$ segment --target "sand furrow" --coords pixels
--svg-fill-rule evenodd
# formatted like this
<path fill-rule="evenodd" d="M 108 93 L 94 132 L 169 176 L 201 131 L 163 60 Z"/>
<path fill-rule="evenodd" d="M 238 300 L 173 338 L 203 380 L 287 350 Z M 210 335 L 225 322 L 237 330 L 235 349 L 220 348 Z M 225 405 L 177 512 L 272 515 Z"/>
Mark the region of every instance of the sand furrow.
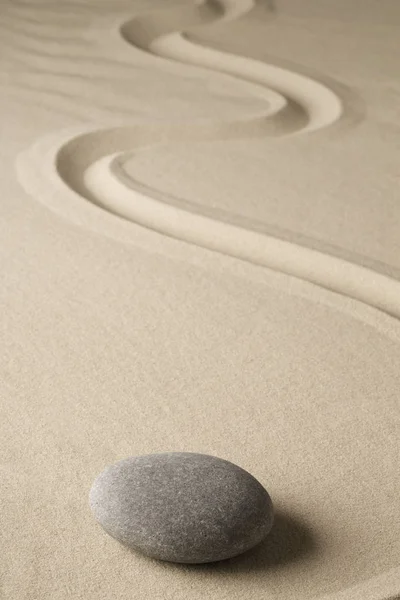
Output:
<path fill-rule="evenodd" d="M 28 63 L 25 55 L 24 59 L 13 56 L 9 56 L 7 61 L 13 65 L 18 67 L 18 77 L 30 77 L 34 74 L 42 78 L 41 80 L 48 80 L 52 90 L 54 89 L 54 84 L 60 82 L 77 82 L 84 81 L 90 84 L 94 83 L 95 86 L 108 84 L 112 81 L 120 81 L 122 74 L 121 72 L 107 75 L 105 69 L 98 73 L 93 73 L 93 64 L 87 66 L 85 71 L 80 62 L 79 72 L 71 63 L 71 71 L 57 69 L 53 70 L 47 66 L 39 66 L 36 61 Z M 116 65 L 113 69 L 118 71 L 119 67 Z M 141 67 L 135 68 L 135 72 L 139 71 Z M 131 66 L 128 71 L 132 72 Z"/>
<path fill-rule="evenodd" d="M 18 50 L 25 53 L 35 55 L 39 58 L 44 57 L 48 57 L 53 59 L 64 58 L 70 58 L 78 61 L 81 60 L 82 54 L 82 49 L 91 45 L 86 41 L 80 38 L 79 44 L 72 44 L 63 48 L 62 52 L 60 52 L 60 46 L 59 42 L 50 42 L 44 38 L 42 41 L 40 38 L 34 39 L 25 35 L 16 36 L 13 32 L 7 33 L 5 30 L 2 34 L 3 39 L 8 40 L 8 48 Z"/>
<path fill-rule="evenodd" d="M 44 85 L 43 80 L 39 83 L 25 81 L 13 81 L 9 87 L 24 91 L 26 101 L 30 103 L 31 99 L 37 99 L 39 103 L 47 103 L 56 107 L 58 112 L 76 117 L 83 121 L 82 114 L 85 108 L 90 107 L 92 121 L 97 121 L 111 118 L 116 112 L 123 117 L 128 118 L 135 114 L 134 111 L 115 104 L 106 104 L 100 101 L 95 107 L 91 106 L 90 100 L 95 91 L 91 85 L 87 99 L 83 93 L 82 95 L 71 93 L 53 86 L 48 86 Z"/>
<path fill-rule="evenodd" d="M 128 61 L 104 58 L 97 55 L 90 56 L 86 53 L 81 55 L 69 56 L 58 54 L 47 53 L 23 46 L 13 45 L 10 44 L 7 48 L 7 56 L 18 61 L 28 67 L 36 69 L 41 69 L 45 72 L 54 73 L 60 75 L 71 73 L 84 73 L 87 68 L 87 78 L 97 75 L 97 72 L 104 74 L 104 78 L 112 81 L 115 78 L 122 78 L 142 68 L 141 66 L 132 66 Z M 115 75 L 106 75 L 110 68 L 114 70 Z"/>
<path fill-rule="evenodd" d="M 281 271 L 367 303 L 396 317 L 400 316 L 400 284 L 391 278 L 333 256 L 284 240 L 190 210 L 185 210 L 169 203 L 167 198 L 156 199 L 152 190 L 124 178 L 121 169 L 125 161 L 132 159 L 132 152 L 151 145 L 188 141 L 221 140 L 304 134 L 332 125 L 341 117 L 343 106 L 339 96 L 317 81 L 282 68 L 199 46 L 184 38 L 183 29 L 197 27 L 219 19 L 234 19 L 252 9 L 250 2 L 218 3 L 213 2 L 197 7 L 181 7 L 171 11 L 164 11 L 127 21 L 120 27 L 123 38 L 141 50 L 169 59 L 215 70 L 248 81 L 252 92 L 265 97 L 266 109 L 263 114 L 233 121 L 209 123 L 178 130 L 175 125 L 116 128 L 85 133 L 55 142 L 45 140 L 19 158 L 19 172 L 22 180 L 33 167 L 26 164 L 44 155 L 51 159 L 48 169 L 56 169 L 66 202 L 69 194 L 76 194 L 116 215 L 166 235 Z"/>
<path fill-rule="evenodd" d="M 61 106 L 54 102 L 50 94 L 40 95 L 24 88 L 24 94 L 21 98 L 21 88 L 15 85 L 7 87 L 7 95 L 12 101 L 26 108 L 27 105 L 32 108 L 36 108 L 41 112 L 46 111 L 46 113 L 54 114 L 59 118 L 63 118 L 67 117 L 81 123 L 87 122 L 87 118 L 82 117 L 81 111 L 73 110 L 69 107 Z"/>
<path fill-rule="evenodd" d="M 7 15 L 2 15 L 2 19 L 0 23 L 0 31 L 3 36 L 10 36 L 11 42 L 16 36 L 28 41 L 32 40 L 41 44 L 47 44 L 49 42 L 60 44 L 60 40 L 64 44 L 80 45 L 85 44 L 86 40 L 82 36 L 72 35 L 65 31 L 65 27 L 60 30 L 55 36 L 53 27 L 45 26 L 37 24 L 33 26 L 29 23 L 27 27 L 21 20 L 13 18 L 7 18 Z M 51 28 L 51 33 L 48 32 Z"/>

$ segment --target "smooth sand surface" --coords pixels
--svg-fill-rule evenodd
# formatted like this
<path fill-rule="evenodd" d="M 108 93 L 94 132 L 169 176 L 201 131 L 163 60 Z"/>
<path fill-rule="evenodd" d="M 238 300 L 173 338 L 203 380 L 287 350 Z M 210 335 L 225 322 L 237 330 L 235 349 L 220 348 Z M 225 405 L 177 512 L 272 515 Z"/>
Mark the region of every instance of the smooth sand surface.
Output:
<path fill-rule="evenodd" d="M 400 405 L 400 214 L 398 174 L 400 139 L 398 40 L 400 9 L 396 0 L 351 2 L 226 0 L 201 3 L 158 0 L 8 1 L 0 4 L 2 115 L 0 227 L 2 354 L 0 386 L 0 548 L 0 598 L 7 600 L 119 599 L 386 600 L 400 597 Z M 165 451 L 201 452 L 226 458 L 254 474 L 270 493 L 278 513 L 275 525 L 265 543 L 247 555 L 215 565 L 186 567 L 152 561 L 121 547 L 95 524 L 87 502 L 93 478 L 107 465 L 127 456 Z"/>

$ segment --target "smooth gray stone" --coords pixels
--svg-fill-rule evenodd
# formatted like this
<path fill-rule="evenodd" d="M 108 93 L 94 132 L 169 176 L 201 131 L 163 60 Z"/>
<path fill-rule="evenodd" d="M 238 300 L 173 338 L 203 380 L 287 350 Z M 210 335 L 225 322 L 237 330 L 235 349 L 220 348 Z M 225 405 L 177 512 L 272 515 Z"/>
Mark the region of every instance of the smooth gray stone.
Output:
<path fill-rule="evenodd" d="M 90 505 L 96 519 L 109 534 L 120 542 L 153 558 L 180 563 L 203 563 L 221 560 L 240 554 L 259 543 L 271 529 L 273 521 L 273 508 L 270 496 L 258 481 L 246 471 L 230 462 L 219 458 L 202 454 L 177 452 L 131 457 L 108 467 L 96 478 L 90 492 Z"/>

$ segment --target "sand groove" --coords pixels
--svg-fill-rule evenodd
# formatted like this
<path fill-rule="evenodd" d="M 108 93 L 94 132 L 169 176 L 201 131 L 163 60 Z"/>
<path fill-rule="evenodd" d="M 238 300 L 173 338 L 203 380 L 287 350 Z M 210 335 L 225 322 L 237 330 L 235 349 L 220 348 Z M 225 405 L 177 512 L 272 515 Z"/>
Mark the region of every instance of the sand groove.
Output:
<path fill-rule="evenodd" d="M 215 70 L 247 82 L 250 93 L 265 101 L 265 110 L 259 115 L 251 115 L 247 119 L 213 122 L 182 129 L 174 125 L 123 127 L 85 132 L 78 135 L 45 139 L 20 156 L 18 168 L 21 181 L 30 192 L 32 180 L 38 191 L 35 165 L 46 156 L 48 163 L 40 172 L 52 173 L 52 182 L 68 203 L 69 194 L 76 194 L 114 214 L 166 235 L 290 274 L 367 303 L 395 316 L 400 316 L 400 284 L 391 278 L 335 257 L 237 225 L 177 206 L 166 197 L 158 198 L 154 191 L 123 176 L 122 166 L 138 149 L 155 144 L 167 144 L 178 142 L 301 135 L 326 127 L 340 119 L 343 109 L 341 100 L 332 90 L 314 80 L 282 68 L 200 46 L 185 38 L 184 31 L 220 20 L 236 19 L 252 10 L 254 3 L 246 0 L 216 2 L 210 0 L 200 5 L 166 10 L 128 20 L 119 28 L 122 38 L 139 49 L 163 58 Z"/>

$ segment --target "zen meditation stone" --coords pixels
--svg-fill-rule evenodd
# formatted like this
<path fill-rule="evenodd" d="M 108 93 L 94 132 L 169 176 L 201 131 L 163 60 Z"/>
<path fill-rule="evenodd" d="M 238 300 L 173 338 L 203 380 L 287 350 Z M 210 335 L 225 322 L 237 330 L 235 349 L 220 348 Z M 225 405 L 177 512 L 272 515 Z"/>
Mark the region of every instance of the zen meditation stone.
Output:
<path fill-rule="evenodd" d="M 273 521 L 273 508 L 270 496 L 260 483 L 248 472 L 228 461 L 204 454 L 172 452 L 128 458 L 106 468 L 95 480 L 90 492 L 90 505 L 95 517 L 107 533 L 122 543 L 152 558 L 181 563 L 204 563 L 222 560 L 238 555 L 259 543 L 270 531 Z"/>

